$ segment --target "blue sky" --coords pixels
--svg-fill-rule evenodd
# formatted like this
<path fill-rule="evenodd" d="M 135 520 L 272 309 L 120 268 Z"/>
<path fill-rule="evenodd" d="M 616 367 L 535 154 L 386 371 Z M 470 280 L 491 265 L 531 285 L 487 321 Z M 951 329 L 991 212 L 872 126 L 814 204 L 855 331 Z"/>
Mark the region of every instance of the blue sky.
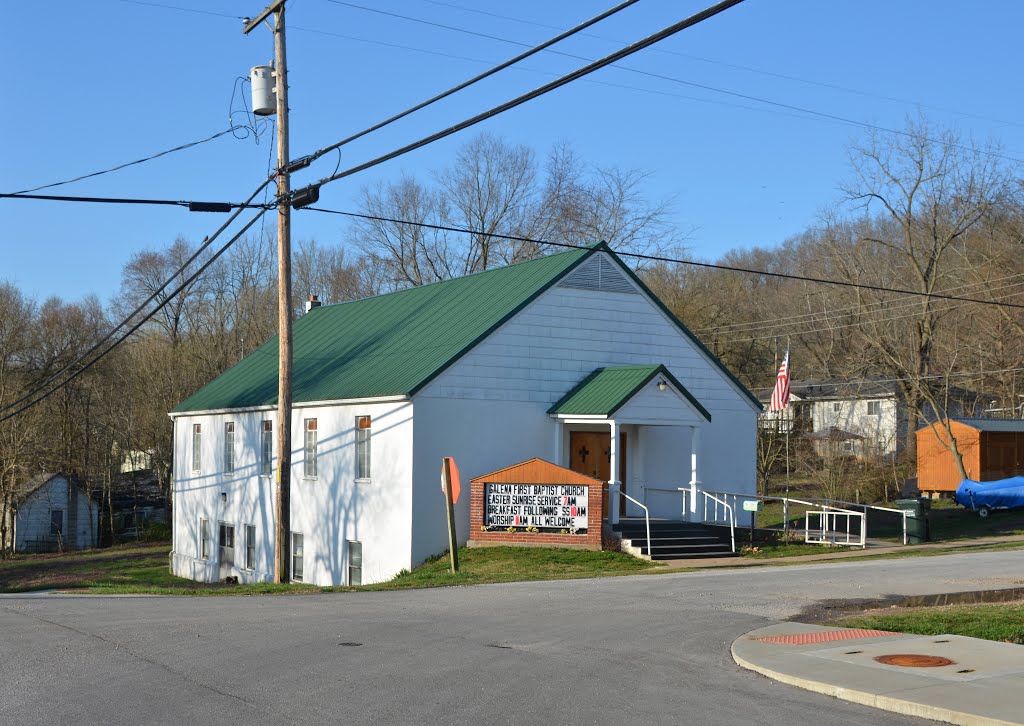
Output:
<path fill-rule="evenodd" d="M 1024 129 L 1016 36 L 1024 21 L 1024 3 L 994 0 L 968 4 L 946 0 L 748 0 L 740 6 L 627 60 L 624 65 L 708 86 L 894 128 L 918 113 L 981 141 L 999 140 L 1008 156 L 1024 158 Z M 68 1 L 12 3 L 5 7 L 7 70 L 1 191 L 15 191 L 111 166 L 226 129 L 234 79 L 272 57 L 272 36 L 264 29 L 245 37 L 235 16 L 253 15 L 266 0 Z M 646 170 L 645 194 L 673 198 L 673 219 L 690 233 L 692 255 L 713 259 L 730 249 L 776 245 L 816 222 L 819 212 L 839 197 L 838 184 L 846 174 L 846 147 L 863 129 L 611 67 L 477 127 L 545 152 L 554 142 L 570 141 L 587 162 Z M 517 46 L 317 0 L 290 0 L 288 41 L 293 158 L 346 136 L 520 52 Z M 180 235 L 197 241 L 217 227 L 222 217 L 176 209 L 0 200 L 4 222 L 0 237 L 0 275 L 33 296 L 76 299 L 92 292 L 105 301 L 117 292 L 122 266 L 136 250 L 162 248 Z M 131 169 L 52 190 L 63 194 L 241 201 L 267 173 L 269 133 L 259 143 L 227 137 Z M 614 2 L 361 0 L 376 8 L 532 44 L 555 34 L 537 23 L 566 28 Z M 580 65 L 569 58 L 543 54 L 343 150 L 342 168 L 364 161 L 508 99 Z M 706 6 L 707 2 L 645 0 L 563 47 L 566 52 L 597 58 Z M 361 186 L 443 167 L 468 136 L 464 133 L 322 189 L 321 206 L 354 211 Z M 293 235 L 332 243 L 344 237 L 344 218 L 307 213 L 296 215 Z M 333 154 L 295 177 L 295 185 L 328 174 L 338 160 Z"/>

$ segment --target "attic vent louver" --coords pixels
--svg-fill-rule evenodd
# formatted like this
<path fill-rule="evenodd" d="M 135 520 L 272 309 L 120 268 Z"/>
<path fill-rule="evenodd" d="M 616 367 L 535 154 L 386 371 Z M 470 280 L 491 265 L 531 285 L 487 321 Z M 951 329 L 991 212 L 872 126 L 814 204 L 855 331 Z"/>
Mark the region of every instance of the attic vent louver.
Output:
<path fill-rule="evenodd" d="M 563 287 L 630 294 L 639 294 L 634 286 L 615 264 L 605 254 L 597 254 L 580 266 L 557 285 Z"/>

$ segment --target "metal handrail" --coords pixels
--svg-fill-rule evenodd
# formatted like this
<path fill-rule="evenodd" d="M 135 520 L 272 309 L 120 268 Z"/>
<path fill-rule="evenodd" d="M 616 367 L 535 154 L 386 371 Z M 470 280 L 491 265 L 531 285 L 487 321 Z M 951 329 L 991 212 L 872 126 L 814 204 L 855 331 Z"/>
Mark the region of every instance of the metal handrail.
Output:
<path fill-rule="evenodd" d="M 844 512 L 853 512 L 854 510 L 836 506 L 833 504 L 841 504 L 850 507 L 857 507 L 863 510 L 865 514 L 870 509 L 900 514 L 902 522 L 902 545 L 908 545 L 907 524 L 908 511 L 888 507 L 830 499 L 814 498 L 801 499 L 777 495 L 745 494 L 741 493 L 720 491 L 716 494 L 733 497 L 734 501 L 737 497 L 750 498 L 762 500 L 779 500 L 787 504 L 791 502 L 808 506 Z"/>
<path fill-rule="evenodd" d="M 734 554 L 736 550 L 735 543 L 735 516 L 733 507 L 725 501 L 706 491 L 701 490 L 700 493 L 704 495 L 705 499 L 705 523 L 707 520 L 707 499 L 711 499 L 717 503 L 720 503 L 728 513 L 730 529 L 731 550 Z M 716 508 L 716 520 L 717 518 L 717 506 Z"/>
<path fill-rule="evenodd" d="M 686 507 L 688 489 L 676 488 L 670 488 L 652 487 L 644 486 L 644 500 L 646 503 L 647 493 L 649 491 L 664 492 L 674 494 L 682 494 L 682 505 L 681 514 L 684 519 L 686 518 L 687 506 Z"/>
<path fill-rule="evenodd" d="M 653 561 L 653 545 L 651 540 L 649 508 L 639 501 L 625 493 L 621 488 L 621 484 L 610 485 L 610 488 L 614 487 L 618 492 L 618 494 L 642 508 L 645 513 L 645 519 L 647 539 L 648 555 Z"/>
<path fill-rule="evenodd" d="M 846 516 L 846 540 L 841 543 L 833 537 L 832 543 L 849 545 L 854 544 L 850 538 L 850 519 L 854 516 L 861 518 L 860 536 L 855 544 L 862 547 L 866 547 L 866 534 L 863 522 L 865 514 L 849 510 L 840 510 L 832 512 L 826 511 L 823 507 L 822 511 L 812 510 L 808 511 L 805 521 L 805 542 L 826 542 L 826 535 L 829 530 L 829 518 L 832 520 L 833 532 L 837 532 L 836 527 L 836 519 L 840 516 Z M 812 541 L 810 537 L 810 523 L 811 515 L 817 515 L 821 517 L 821 537 Z"/>

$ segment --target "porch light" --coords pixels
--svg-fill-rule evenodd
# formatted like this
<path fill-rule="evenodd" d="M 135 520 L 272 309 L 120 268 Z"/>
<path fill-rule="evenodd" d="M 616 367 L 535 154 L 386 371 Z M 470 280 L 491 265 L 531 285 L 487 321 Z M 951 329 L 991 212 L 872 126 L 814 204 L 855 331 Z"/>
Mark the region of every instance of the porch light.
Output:
<path fill-rule="evenodd" d="M 666 381 L 664 380 L 660 380 L 657 385 L 659 391 L 666 391 L 668 386 Z"/>

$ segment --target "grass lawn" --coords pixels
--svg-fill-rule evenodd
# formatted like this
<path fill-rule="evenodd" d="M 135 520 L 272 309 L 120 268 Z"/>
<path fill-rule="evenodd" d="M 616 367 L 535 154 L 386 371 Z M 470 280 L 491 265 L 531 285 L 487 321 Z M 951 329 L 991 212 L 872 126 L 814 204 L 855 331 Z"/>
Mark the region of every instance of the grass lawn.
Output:
<path fill-rule="evenodd" d="M 403 572 L 391 581 L 359 588 L 366 590 L 385 590 L 538 580 L 552 580 L 582 578 L 638 573 L 662 566 L 618 552 L 574 550 L 556 548 L 510 547 L 478 547 L 459 549 L 459 573 L 449 573 L 449 559 L 447 554 L 429 561 L 411 572 Z"/>
<path fill-rule="evenodd" d="M 819 554 L 840 552 L 849 550 L 849 547 L 841 547 L 822 544 L 808 544 L 801 542 L 756 542 L 753 547 L 746 545 L 738 546 L 741 556 L 756 559 L 765 559 Z"/>
<path fill-rule="evenodd" d="M 268 583 L 233 585 L 199 583 L 170 575 L 168 569 L 168 544 L 126 545 L 107 549 L 63 554 L 25 555 L 0 561 L 0 592 L 20 592 L 51 589 L 74 590 L 102 594 L 226 595 L 309 593 L 337 590 L 387 590 L 517 581 L 583 578 L 635 573 L 660 566 L 621 553 L 545 548 L 520 548 L 504 547 L 461 549 L 459 553 L 460 572 L 449 574 L 447 556 L 429 561 L 412 572 L 404 572 L 391 581 L 359 588 L 325 588 L 302 584 L 277 585 Z"/>
<path fill-rule="evenodd" d="M 844 618 L 836 623 L 843 626 L 869 628 L 927 635 L 950 634 L 993 640 L 1024 644 L 1024 602 L 1010 603 L 910 608 L 892 608 Z"/>

